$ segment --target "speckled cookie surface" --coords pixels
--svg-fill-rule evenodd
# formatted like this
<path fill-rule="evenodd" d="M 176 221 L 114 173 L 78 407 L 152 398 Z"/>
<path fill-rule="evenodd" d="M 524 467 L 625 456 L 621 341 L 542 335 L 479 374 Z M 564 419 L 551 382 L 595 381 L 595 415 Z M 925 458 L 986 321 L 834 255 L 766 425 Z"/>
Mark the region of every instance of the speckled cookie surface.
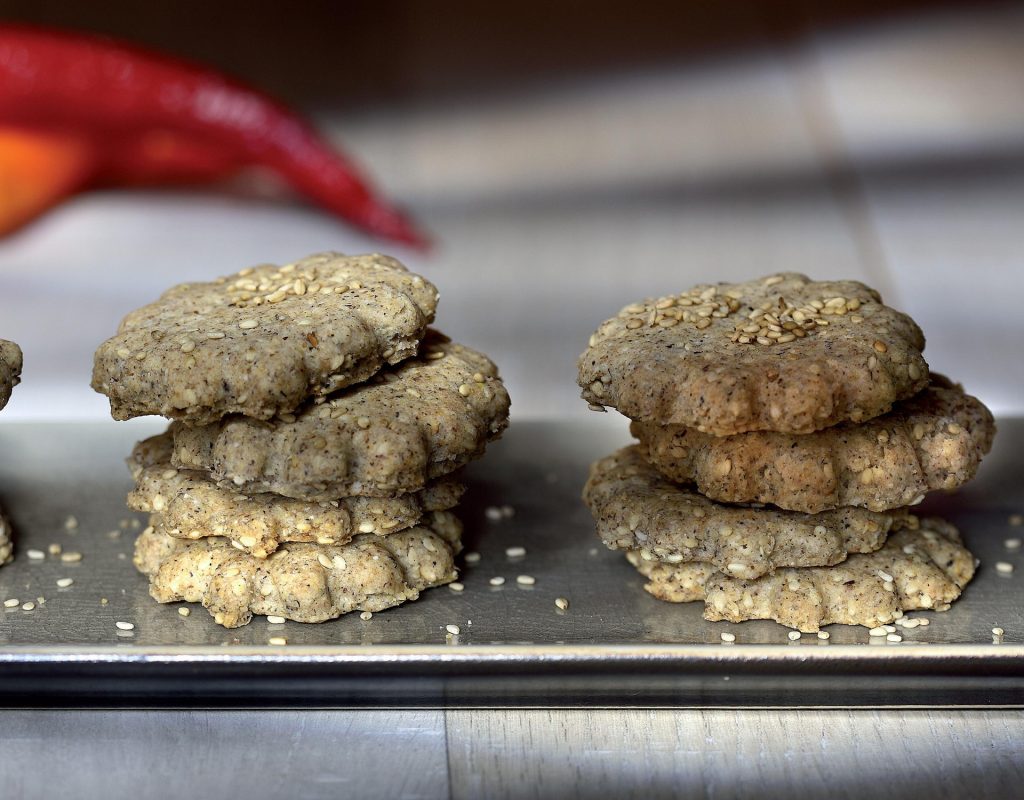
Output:
<path fill-rule="evenodd" d="M 630 552 L 629 561 L 648 579 L 645 589 L 654 596 L 674 603 L 705 599 L 704 617 L 710 621 L 726 620 L 736 623 L 747 619 L 771 619 L 804 632 L 815 632 L 821 625 L 836 624 L 866 625 L 868 628 L 891 622 L 909 610 L 946 610 L 975 574 L 975 557 L 962 544 L 957 529 L 943 520 L 929 518 L 920 520 L 918 527 L 906 527 L 890 535 L 884 547 L 873 553 L 852 555 L 843 563 L 831 567 L 785 568 L 751 581 L 725 575 L 708 564 L 668 564 L 647 560 L 639 552 Z M 918 524 L 917 517 L 907 518 L 910 526 Z"/>
<path fill-rule="evenodd" d="M 14 557 L 13 542 L 13 534 L 11 524 L 4 513 L 0 508 L 0 566 L 4 565 L 12 561 Z"/>
<path fill-rule="evenodd" d="M 593 464 L 583 497 L 596 520 L 598 534 L 610 549 L 640 550 L 644 558 L 674 564 L 689 562 L 708 562 L 729 575 L 752 580 L 778 568 L 830 565 L 843 561 L 849 553 L 870 552 L 881 547 L 895 520 L 906 513 L 882 514 L 852 507 L 810 515 L 775 509 L 722 505 L 667 480 L 642 458 L 639 448 L 633 445 Z"/>
<path fill-rule="evenodd" d="M 357 610 L 376 612 L 417 598 L 421 590 L 455 580 L 454 554 L 458 552 L 461 526 L 455 517 L 442 511 L 434 516 L 430 526 L 418 526 L 388 536 L 362 535 L 341 546 L 294 543 L 282 547 L 266 559 L 255 558 L 234 548 L 227 539 L 217 537 L 185 542 L 147 528 L 136 540 L 134 562 L 138 569 L 150 577 L 150 594 L 161 603 L 181 601 L 202 603 L 218 623 L 232 629 L 248 623 L 254 614 L 277 615 L 300 622 L 321 622 Z"/>
<path fill-rule="evenodd" d="M 388 496 L 421 490 L 429 481 L 448 474 L 482 453 L 487 442 L 501 434 L 508 422 L 509 398 L 492 362 L 478 352 L 440 338 L 431 337 L 420 356 L 382 373 L 366 384 L 347 390 L 323 404 L 306 407 L 294 420 L 265 423 L 243 417 L 231 417 L 209 425 L 188 428 L 174 423 L 174 466 L 207 471 L 224 486 L 243 493 L 272 492 L 297 499 L 320 500 L 351 496 Z"/>
<path fill-rule="evenodd" d="M 10 398 L 12 390 L 20 381 L 23 362 L 23 356 L 20 347 L 13 342 L 0 339 L 0 409 L 5 407 Z"/>
<path fill-rule="evenodd" d="M 200 472 L 175 469 L 165 462 L 146 467 L 137 473 L 135 489 L 127 496 L 129 509 L 151 513 L 150 524 L 157 532 L 184 539 L 196 539 L 212 536 L 226 537 L 237 550 L 262 558 L 267 557 L 285 542 L 309 542 L 326 545 L 344 544 L 360 533 L 392 534 L 415 525 L 429 512 L 450 509 L 456 505 L 465 487 L 456 480 L 442 479 L 427 486 L 423 491 L 390 498 L 353 497 L 327 501 L 302 501 L 270 494 L 243 495 L 219 487 Z"/>
<path fill-rule="evenodd" d="M 631 429 L 640 440 L 645 456 L 665 475 L 676 481 L 695 484 L 701 493 L 718 501 L 771 503 L 782 508 L 809 513 L 850 505 L 880 511 L 916 503 L 929 491 L 954 488 L 973 478 L 984 455 L 989 451 L 995 431 L 993 416 L 981 402 L 936 375 L 930 386 L 884 415 L 860 424 L 848 423 L 804 436 L 760 431 L 720 438 L 681 426 L 663 426 L 634 422 Z"/>
<path fill-rule="evenodd" d="M 263 420 L 292 411 L 312 396 L 324 396 L 340 388 L 365 381 L 386 364 L 395 364 L 415 354 L 437 305 L 437 289 L 393 259 L 378 255 L 346 256 L 327 252 L 281 267 L 264 264 L 212 282 L 184 284 L 169 289 L 157 301 L 128 314 L 120 324 L 117 334 L 102 344 L 95 353 L 92 387 L 109 397 L 113 418 L 121 420 L 151 413 L 201 424 L 234 412 Z"/>
<path fill-rule="evenodd" d="M 813 281 L 799 273 L 785 273 L 745 283 L 702 285 L 685 292 L 629 305 L 598 328 L 578 363 L 578 379 L 584 399 L 595 405 L 612 406 L 631 418 L 663 424 L 680 424 L 720 436 L 755 430 L 808 433 L 848 420 L 860 422 L 887 412 L 895 401 L 911 396 L 928 384 L 928 367 L 923 358 L 924 336 L 911 318 L 884 305 L 876 291 L 856 281 Z"/>

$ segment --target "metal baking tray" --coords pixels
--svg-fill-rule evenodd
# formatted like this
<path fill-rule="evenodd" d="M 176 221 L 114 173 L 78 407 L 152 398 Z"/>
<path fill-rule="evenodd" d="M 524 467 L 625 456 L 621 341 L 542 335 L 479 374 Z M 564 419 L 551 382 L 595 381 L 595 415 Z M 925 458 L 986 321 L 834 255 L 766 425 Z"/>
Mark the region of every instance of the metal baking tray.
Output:
<path fill-rule="evenodd" d="M 17 560 L 0 569 L 0 598 L 36 603 L 34 610 L 0 608 L 0 706 L 199 706 L 703 706 L 1024 706 L 1024 553 L 1007 551 L 1003 540 L 1024 531 L 1009 525 L 1010 514 L 1024 512 L 1024 420 L 1002 419 L 994 450 L 974 482 L 957 493 L 929 498 L 921 512 L 942 514 L 958 525 L 982 564 L 974 581 L 949 613 L 929 613 L 931 625 L 903 631 L 903 643 L 879 642 L 860 627 L 831 626 L 827 643 L 811 635 L 791 643 L 784 628 L 771 622 L 707 623 L 698 604 L 668 605 L 646 595 L 640 577 L 620 555 L 601 547 L 579 495 L 590 462 L 629 440 L 621 417 L 595 414 L 592 421 L 519 421 L 468 472 L 469 491 L 460 511 L 466 524 L 465 551 L 481 553 L 480 562 L 462 565 L 462 594 L 443 587 L 425 592 L 418 602 L 361 619 L 357 613 L 320 625 L 271 625 L 261 616 L 241 629 L 225 630 L 196 605 L 188 618 L 148 597 L 147 582 L 131 565 L 132 539 L 143 517 L 127 512 L 123 502 L 130 483 L 123 461 L 135 440 L 160 429 L 151 420 L 128 423 L 0 423 L 0 501 L 15 524 Z M 79 562 L 28 559 L 28 549 L 46 550 L 52 543 L 83 555 Z M 486 509 L 503 506 L 514 509 L 512 518 L 490 519 Z M 1013 563 L 1020 574 L 1002 575 L 994 567 L 996 560 Z M 505 548 L 525 546 L 526 556 L 510 559 Z M 724 629 L 736 633 L 736 644 L 721 643 Z M 516 584 L 518 574 L 536 578 L 532 587 Z M 462 627 L 457 638 L 445 635 L 449 622 Z M 287 646 L 268 645 L 270 636 L 286 636 Z M 564 613 L 554 605 L 558 596 L 571 601 Z M 134 622 L 134 631 L 120 631 L 115 621 Z M 995 625 L 1006 631 L 998 644 L 990 633 Z M 72 586 L 57 588 L 59 578 L 72 578 Z M 507 579 L 499 588 L 489 583 L 496 575 Z"/>

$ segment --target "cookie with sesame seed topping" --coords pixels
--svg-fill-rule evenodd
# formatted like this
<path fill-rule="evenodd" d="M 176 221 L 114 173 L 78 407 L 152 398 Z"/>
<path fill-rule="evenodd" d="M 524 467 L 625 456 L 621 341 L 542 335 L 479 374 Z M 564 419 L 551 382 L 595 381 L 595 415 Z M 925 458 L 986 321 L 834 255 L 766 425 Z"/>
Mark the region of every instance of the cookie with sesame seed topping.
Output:
<path fill-rule="evenodd" d="M 790 510 L 813 514 L 847 505 L 879 511 L 915 504 L 929 491 L 956 488 L 972 478 L 992 443 L 996 425 L 987 407 L 942 376 L 933 374 L 929 388 L 897 405 L 891 412 L 863 423 L 844 423 L 815 433 L 800 435 L 770 432 L 754 432 L 718 437 L 683 426 L 633 422 L 631 430 L 641 443 L 643 454 L 666 476 L 676 481 L 695 484 L 701 493 L 717 501 L 740 503 L 769 503 Z"/>
<path fill-rule="evenodd" d="M 4 513 L 0 508 L 0 566 L 4 565 L 12 561 L 14 557 L 13 552 L 13 536 L 11 524 Z"/>
<path fill-rule="evenodd" d="M 215 537 L 186 542 L 148 528 L 135 541 L 134 565 L 150 578 L 150 595 L 160 603 L 183 601 L 202 603 L 218 623 L 230 629 L 247 624 L 254 615 L 274 615 L 300 622 L 322 622 L 356 610 L 375 612 L 417 599 L 421 590 L 451 582 L 458 576 L 453 561 L 460 548 L 461 523 L 448 512 L 438 512 L 425 524 L 387 536 L 360 535 L 347 544 L 330 546 L 290 542 L 264 560 L 239 551 L 225 538 Z"/>
<path fill-rule="evenodd" d="M 861 422 L 887 412 L 894 403 L 923 389 L 928 383 L 928 367 L 922 356 L 924 336 L 910 317 L 884 305 L 876 291 L 856 281 L 813 281 L 799 273 L 785 273 L 744 283 L 701 285 L 682 293 L 631 304 L 598 328 L 578 363 L 578 380 L 584 399 L 595 406 L 613 406 L 628 417 L 646 422 L 683 425 L 718 436 L 761 430 L 807 434 L 846 421 Z"/>
<path fill-rule="evenodd" d="M 20 347 L 13 342 L 0 339 L 0 409 L 5 407 L 10 398 L 12 389 L 19 384 L 23 363 L 23 356 Z"/>
<path fill-rule="evenodd" d="M 813 632 L 828 624 L 864 625 L 871 628 L 894 621 L 908 611 L 924 609 L 944 610 L 959 597 L 963 588 L 974 576 L 975 558 L 963 545 L 955 527 L 941 519 L 908 517 L 877 552 L 853 555 L 836 566 L 781 569 L 752 581 L 730 576 L 707 564 L 669 564 L 645 559 L 639 551 L 629 552 L 628 559 L 649 580 L 644 588 L 655 597 L 671 602 L 705 601 L 705 619 L 738 622 L 751 619 L 770 619 L 804 632 Z"/>
<path fill-rule="evenodd" d="M 207 283 L 182 284 L 169 289 L 155 302 L 126 315 L 115 335 L 99 346 L 94 359 L 92 387 L 109 398 L 112 416 L 119 421 L 152 413 L 197 424 L 211 422 L 233 412 L 262 420 L 293 411 L 311 397 L 322 397 L 341 388 L 366 381 L 385 365 L 394 365 L 414 355 L 435 312 L 438 296 L 436 287 L 392 258 L 376 255 L 351 256 L 325 252 L 284 266 L 262 265 Z"/>
<path fill-rule="evenodd" d="M 311 404 L 292 417 L 265 422 L 235 415 L 212 424 L 190 427 L 175 423 L 171 427 L 174 438 L 173 466 L 204 471 L 224 487 L 243 493 L 270 492 L 303 500 L 326 500 L 352 496 L 389 496 L 422 490 L 428 482 L 450 473 L 482 454 L 487 442 L 498 437 L 508 425 L 509 398 L 494 364 L 485 356 L 433 332 L 425 342 L 420 356 L 379 374 L 368 383 L 343 391 L 322 404 Z"/>
<path fill-rule="evenodd" d="M 629 446 L 593 464 L 582 496 L 596 519 L 598 534 L 609 549 L 640 550 L 645 559 L 674 564 L 700 561 L 737 578 L 754 579 L 782 567 L 832 566 L 846 559 L 849 553 L 871 552 L 881 547 L 894 523 L 906 515 L 905 511 L 882 514 L 852 507 L 810 515 L 770 508 L 723 505 L 669 481 L 643 459 L 639 447 Z"/>
<path fill-rule="evenodd" d="M 139 443 L 130 462 L 134 467 L 136 486 L 128 496 L 128 507 L 151 514 L 149 524 L 159 533 L 182 539 L 195 539 L 217 536 L 226 537 L 236 549 L 264 559 L 286 542 L 308 542 L 326 545 L 343 545 L 362 532 L 388 535 L 415 525 L 430 512 L 450 509 L 455 506 L 466 487 L 454 479 L 443 478 L 430 484 L 420 492 L 385 498 L 351 497 L 319 502 L 297 500 L 270 494 L 243 495 L 219 487 L 203 473 L 176 469 L 166 461 L 143 465 L 147 453 L 160 449 L 147 440 Z M 171 440 L 169 433 L 156 438 Z"/>

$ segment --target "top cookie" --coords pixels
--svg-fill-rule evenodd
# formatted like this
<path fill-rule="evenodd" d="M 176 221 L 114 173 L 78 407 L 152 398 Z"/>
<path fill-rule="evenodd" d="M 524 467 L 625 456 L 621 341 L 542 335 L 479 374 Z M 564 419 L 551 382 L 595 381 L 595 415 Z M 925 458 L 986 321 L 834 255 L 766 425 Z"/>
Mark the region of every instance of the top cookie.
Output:
<path fill-rule="evenodd" d="M 509 398 L 493 363 L 482 354 L 434 334 L 425 342 L 422 355 L 375 377 L 373 381 L 341 393 L 322 404 L 308 406 L 297 415 L 267 423 L 236 415 L 209 425 L 190 427 L 173 423 L 174 447 L 172 462 L 175 467 L 208 471 L 222 486 L 244 493 L 268 492 L 305 500 L 327 500 L 349 496 L 388 496 L 421 490 L 428 481 L 448 474 L 482 453 L 487 442 L 500 435 L 508 423 Z"/>
<path fill-rule="evenodd" d="M 800 273 L 784 273 L 745 283 L 701 285 L 684 292 L 627 306 L 597 330 L 579 361 L 578 379 L 584 399 L 596 405 L 612 406 L 633 419 L 664 424 L 682 424 L 717 436 L 759 430 L 806 434 L 847 420 L 860 422 L 887 412 L 896 401 L 915 394 L 928 383 L 928 367 L 921 354 L 925 343 L 919 327 L 907 316 L 884 305 L 876 291 L 856 281 L 812 281 Z"/>
<path fill-rule="evenodd" d="M 0 409 L 5 407 L 10 397 L 13 387 L 19 383 L 23 362 L 22 352 L 18 345 L 12 342 L 0 339 Z"/>
<path fill-rule="evenodd" d="M 348 256 L 326 252 L 284 266 L 262 265 L 208 283 L 182 284 L 167 290 L 158 301 L 127 314 L 116 335 L 102 344 L 95 354 L 92 387 L 109 397 L 113 418 L 121 420 L 143 415 L 156 414 L 197 424 L 208 423 L 234 412 L 262 420 L 297 409 L 304 401 L 368 379 L 386 364 L 395 364 L 414 355 L 437 306 L 437 288 L 390 257 L 375 255 Z"/>
<path fill-rule="evenodd" d="M 630 429 L 640 441 L 644 456 L 666 476 L 675 481 L 695 484 L 701 493 L 714 500 L 733 503 L 770 503 L 784 509 L 812 514 L 844 506 L 856 506 L 879 511 L 915 504 L 929 491 L 955 488 L 973 477 L 984 455 L 990 450 L 996 427 L 988 408 L 940 375 L 932 374 L 932 385 L 886 414 L 862 424 L 846 423 L 805 436 L 763 431 L 718 437 L 681 426 L 633 422 Z"/>

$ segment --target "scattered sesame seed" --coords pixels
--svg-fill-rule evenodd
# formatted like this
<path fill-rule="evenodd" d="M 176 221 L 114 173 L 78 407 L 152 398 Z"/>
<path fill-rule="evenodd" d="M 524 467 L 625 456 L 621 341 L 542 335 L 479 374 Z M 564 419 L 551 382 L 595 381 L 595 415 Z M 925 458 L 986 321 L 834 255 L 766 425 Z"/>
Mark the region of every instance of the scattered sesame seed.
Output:
<path fill-rule="evenodd" d="M 886 636 L 888 632 L 883 626 L 879 626 L 869 630 L 869 636 L 874 637 L 879 637 Z"/>
<path fill-rule="evenodd" d="M 829 640 L 830 636 L 829 632 L 825 631 L 817 631 L 817 638 L 821 640 Z"/>
<path fill-rule="evenodd" d="M 246 319 L 239 322 L 238 325 L 239 329 L 248 330 L 258 327 L 258 321 L 254 319 Z"/>
<path fill-rule="evenodd" d="M 74 530 L 79 527 L 79 523 L 77 519 L 74 515 L 69 515 L 66 519 L 64 525 L 65 529 L 70 530 Z"/>
<path fill-rule="evenodd" d="M 373 616 L 372 612 L 368 611 L 363 611 L 360 615 L 360 619 L 364 621 L 369 621 Z"/>
<path fill-rule="evenodd" d="M 461 384 L 458 388 L 459 394 L 463 396 L 467 396 L 472 392 L 471 387 L 467 384 Z"/>
<path fill-rule="evenodd" d="M 873 344 L 873 348 L 878 352 L 883 353 L 887 352 L 887 345 L 883 342 L 879 340 L 875 340 Z"/>
<path fill-rule="evenodd" d="M 26 551 L 27 557 L 32 560 L 41 560 L 45 559 L 46 555 L 44 551 L 36 549 L 30 549 Z"/>
<path fill-rule="evenodd" d="M 30 601 L 28 601 L 21 605 L 22 610 L 26 611 L 30 611 L 35 610 L 36 604 Z"/>
<path fill-rule="evenodd" d="M 505 578 L 500 576 L 494 576 L 489 581 L 490 585 L 495 586 L 502 586 L 505 582 Z"/>
<path fill-rule="evenodd" d="M 893 576 L 887 573 L 882 570 L 877 570 L 877 576 L 883 580 L 883 582 L 889 583 L 893 583 Z"/>
<path fill-rule="evenodd" d="M 998 637 L 1002 637 L 1004 634 L 1004 629 L 1001 627 L 993 627 L 991 631 L 993 636 Z"/>
<path fill-rule="evenodd" d="M 788 636 L 789 640 L 794 641 L 801 639 L 801 632 L 793 630 L 788 632 Z"/>
<path fill-rule="evenodd" d="M 502 519 L 501 511 L 498 507 L 490 506 L 485 509 L 485 517 L 490 521 L 498 521 Z"/>
<path fill-rule="evenodd" d="M 131 631 L 136 627 L 133 623 L 122 621 L 116 621 L 115 624 L 118 629 L 126 631 Z"/>
<path fill-rule="evenodd" d="M 191 352 L 195 350 L 196 346 L 195 342 L 191 340 L 186 340 L 181 343 L 180 348 L 181 351 L 187 353 Z"/>
<path fill-rule="evenodd" d="M 56 585 L 60 588 L 66 588 L 72 585 L 74 581 L 72 578 L 61 578 L 56 581 Z"/>
<path fill-rule="evenodd" d="M 61 554 L 60 558 L 61 562 L 70 563 L 80 562 L 82 559 L 82 554 L 79 552 L 65 552 Z"/>
<path fill-rule="evenodd" d="M 322 566 L 326 569 L 331 569 L 333 565 L 330 558 L 328 558 L 325 554 L 321 553 L 317 555 L 317 559 L 321 566 Z"/>
<path fill-rule="evenodd" d="M 1007 550 L 1017 550 L 1021 549 L 1022 540 L 1019 538 L 1009 538 L 1004 541 L 1004 545 Z"/>
<path fill-rule="evenodd" d="M 736 641 L 736 635 L 730 632 L 725 631 L 721 633 L 721 640 L 727 643 L 731 643 Z"/>
<path fill-rule="evenodd" d="M 62 552 L 62 546 L 58 543 L 52 543 L 48 546 L 47 551 L 50 555 L 57 556 Z"/>
<path fill-rule="evenodd" d="M 886 635 L 886 640 L 890 642 L 902 642 L 902 637 L 898 634 L 893 632 Z"/>
<path fill-rule="evenodd" d="M 190 608 L 186 607 L 179 607 L 177 611 L 178 614 L 183 617 L 188 617 L 191 612 Z"/>
<path fill-rule="evenodd" d="M 461 632 L 460 626 L 453 624 L 448 624 L 445 628 L 448 634 L 455 636 L 459 635 Z"/>
<path fill-rule="evenodd" d="M 367 521 L 361 523 L 358 527 L 359 533 L 370 533 L 374 532 L 375 528 L 374 523 Z"/>
<path fill-rule="evenodd" d="M 107 606 L 109 602 L 107 598 L 103 597 L 101 599 L 100 597 L 100 602 L 101 606 Z"/>
<path fill-rule="evenodd" d="M 465 587 L 463 583 L 457 581 L 449 584 L 450 591 L 458 592 L 463 592 Z"/>
<path fill-rule="evenodd" d="M 284 624 L 286 620 L 284 617 L 276 615 L 267 615 L 267 622 L 271 624 Z"/>
<path fill-rule="evenodd" d="M 526 548 L 522 546 L 514 546 L 506 548 L 505 552 L 507 557 L 512 558 L 517 558 L 522 557 L 526 555 Z"/>
<path fill-rule="evenodd" d="M 13 608 L 19 606 L 19 599 L 12 598 L 4 601 L 3 605 L 7 608 Z"/>
<path fill-rule="evenodd" d="M 287 645 L 287 639 L 284 637 L 270 637 L 268 640 L 268 644 L 276 646 L 283 646 Z"/>
<path fill-rule="evenodd" d="M 536 580 L 533 576 L 527 575 L 517 575 L 516 582 L 521 585 L 527 586 L 531 586 L 535 584 Z"/>
<path fill-rule="evenodd" d="M 481 559 L 480 553 L 476 552 L 469 552 L 464 556 L 464 560 L 467 564 L 471 564 L 478 563 Z"/>
<path fill-rule="evenodd" d="M 1001 574 L 1009 574 L 1013 573 L 1014 569 L 1013 564 L 1007 562 L 999 561 L 1001 562 L 996 562 L 995 567 L 996 571 Z"/>
<path fill-rule="evenodd" d="M 563 597 L 557 597 L 554 602 L 555 606 L 560 610 L 564 611 L 568 609 L 569 605 L 569 600 Z"/>

